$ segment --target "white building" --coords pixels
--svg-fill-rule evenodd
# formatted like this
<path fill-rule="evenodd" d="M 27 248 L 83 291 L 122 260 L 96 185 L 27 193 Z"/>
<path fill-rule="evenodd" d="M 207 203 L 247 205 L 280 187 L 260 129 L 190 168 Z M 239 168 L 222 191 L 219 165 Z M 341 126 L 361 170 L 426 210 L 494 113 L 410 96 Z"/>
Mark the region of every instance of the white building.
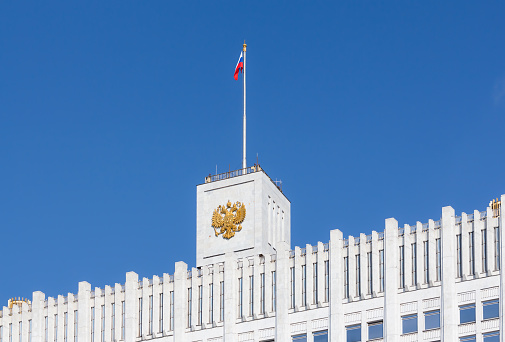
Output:
<path fill-rule="evenodd" d="M 344 238 L 339 230 L 331 230 L 329 242 L 290 249 L 290 202 L 260 167 L 254 167 L 205 178 L 205 183 L 197 186 L 197 267 L 190 268 L 183 262 L 175 263 L 175 274 L 139 280 L 137 273 L 126 273 L 126 283 L 92 289 L 88 282 L 80 282 L 78 293 L 46 298 L 42 292 L 34 292 L 31 302 L 14 301 L 0 313 L 0 342 L 135 342 L 153 340 L 157 342 L 280 341 L 468 341 L 503 341 L 504 311 L 503 303 L 505 274 L 499 270 L 505 253 L 501 230 L 504 225 L 503 203 L 505 195 L 484 210 L 458 214 L 450 207 L 442 207 L 441 220 L 401 227 L 394 218 L 386 219 L 384 231 Z"/>

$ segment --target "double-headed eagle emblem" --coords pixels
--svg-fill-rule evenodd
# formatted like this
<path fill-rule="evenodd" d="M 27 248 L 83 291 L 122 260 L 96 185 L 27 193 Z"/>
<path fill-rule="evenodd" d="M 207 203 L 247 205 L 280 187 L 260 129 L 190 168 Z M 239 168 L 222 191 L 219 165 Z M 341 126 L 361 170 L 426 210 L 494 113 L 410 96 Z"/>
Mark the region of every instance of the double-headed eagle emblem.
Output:
<path fill-rule="evenodd" d="M 244 220 L 246 216 L 246 209 L 244 204 L 237 202 L 233 205 L 229 200 L 226 206 L 220 204 L 217 209 L 214 210 L 212 217 L 212 227 L 214 228 L 216 237 L 221 234 L 223 234 L 223 238 L 228 239 L 234 236 L 236 232 L 240 231 L 242 228 L 241 224 Z"/>

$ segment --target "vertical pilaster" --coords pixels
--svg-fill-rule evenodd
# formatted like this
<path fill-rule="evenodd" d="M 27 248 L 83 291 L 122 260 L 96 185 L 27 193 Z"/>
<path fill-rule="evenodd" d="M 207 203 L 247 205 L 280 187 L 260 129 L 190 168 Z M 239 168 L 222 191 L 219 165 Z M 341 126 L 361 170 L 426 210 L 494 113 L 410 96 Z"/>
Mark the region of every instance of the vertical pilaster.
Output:
<path fill-rule="evenodd" d="M 357 292 L 356 287 L 356 261 L 357 249 L 356 251 L 355 241 L 354 237 L 350 236 L 348 238 L 348 277 L 349 299 L 351 300 L 355 298 Z"/>
<path fill-rule="evenodd" d="M 372 249 L 371 247 L 372 255 L 372 286 L 373 290 L 372 295 L 373 297 L 377 296 L 375 295 L 380 292 L 380 288 L 379 279 L 380 277 L 379 272 L 380 274 L 379 265 L 380 267 L 379 258 L 379 247 L 378 234 L 376 231 L 372 231 Z"/>
<path fill-rule="evenodd" d="M 436 241 L 434 225 L 434 221 L 430 219 L 428 223 L 428 234 L 429 256 L 429 262 L 428 266 L 430 283 L 433 284 L 436 280 Z"/>
<path fill-rule="evenodd" d="M 336 342 L 345 341 L 345 329 L 343 309 L 343 285 L 344 281 L 343 276 L 343 236 L 341 231 L 337 229 L 330 231 L 329 261 L 330 263 L 330 287 L 329 310 L 330 315 L 329 322 L 329 341 Z"/>
<path fill-rule="evenodd" d="M 109 286 L 105 286 L 104 290 L 105 294 L 104 304 L 105 306 L 105 342 L 112 342 L 113 340 L 111 327 L 112 327 L 112 304 L 114 300 L 114 296 L 112 293 L 112 288 Z"/>
<path fill-rule="evenodd" d="M 467 217 L 466 213 L 462 213 L 461 219 L 461 223 L 459 226 L 461 228 L 462 244 L 462 276 L 465 280 L 470 274 L 470 265 L 469 261 L 470 257 L 469 248 L 470 244 L 469 237 L 469 226 L 467 221 Z M 458 226 L 456 224 L 456 229 Z"/>
<path fill-rule="evenodd" d="M 237 261 L 234 253 L 225 253 L 224 276 L 224 282 L 225 290 L 224 294 L 225 300 L 224 310 L 225 308 L 224 321 L 224 342 L 232 342 L 236 340 L 235 331 L 235 327 L 237 315 L 238 280 L 237 275 Z"/>
<path fill-rule="evenodd" d="M 209 309 L 210 305 L 209 300 L 209 295 L 210 287 L 209 285 L 212 281 L 212 276 L 209 272 L 209 266 L 201 266 L 202 278 L 202 284 L 203 288 L 202 301 L 202 328 L 212 326 L 209 323 Z"/>
<path fill-rule="evenodd" d="M 164 320 L 163 329 L 163 336 L 165 336 L 166 332 L 170 331 L 170 279 L 170 275 L 164 272 L 163 277 L 163 283 L 162 287 L 163 295 L 163 316 Z"/>
<path fill-rule="evenodd" d="M 276 263 L 277 281 L 277 302 L 275 322 L 276 324 L 276 341 L 289 341 L 290 337 L 290 330 L 288 313 L 289 303 L 289 245 L 285 242 L 277 242 L 277 259 Z"/>
<path fill-rule="evenodd" d="M 91 285 L 87 282 L 79 282 L 78 289 L 78 342 L 91 342 L 91 329 L 90 325 L 91 321 L 91 305 L 90 301 Z M 43 332 L 45 328 L 44 326 L 45 322 L 43 322 Z M 48 330 L 51 330 L 49 324 Z"/>
<path fill-rule="evenodd" d="M 153 314 L 152 321 L 153 319 L 152 328 L 152 336 L 154 339 L 157 335 L 158 337 L 158 332 L 160 332 L 159 326 L 160 320 L 160 293 L 162 292 L 160 282 L 160 280 L 158 276 L 153 276 L 152 282 L 153 310 Z"/>
<path fill-rule="evenodd" d="M 112 342 L 120 341 L 121 339 L 122 321 L 122 315 L 121 317 L 122 309 L 122 302 L 121 297 L 122 291 L 122 287 L 120 284 L 116 283 L 114 289 L 114 298 L 113 298 L 115 305 L 114 311 L 115 321 L 115 330 Z"/>
<path fill-rule="evenodd" d="M 259 255 L 255 255 L 254 257 L 253 274 L 253 280 L 254 284 L 253 293 L 253 306 L 254 310 L 253 317 L 255 318 L 260 314 L 261 310 L 260 306 L 261 294 L 261 281 L 260 272 L 261 268 L 260 263 L 260 259 Z"/>
<path fill-rule="evenodd" d="M 306 272 L 305 278 L 306 280 L 306 291 L 305 295 L 306 299 L 306 308 L 312 308 L 313 304 L 313 260 L 312 247 L 309 243 L 306 246 L 306 253 L 305 258 L 306 268 L 305 266 Z"/>
<path fill-rule="evenodd" d="M 367 268 L 368 264 L 367 255 L 367 249 L 366 236 L 363 232 L 360 235 L 359 256 L 360 254 L 360 282 L 361 292 L 360 297 L 364 298 L 364 295 L 368 293 L 368 279 Z"/>
<path fill-rule="evenodd" d="M 384 318 L 385 342 L 396 342 L 400 341 L 400 323 L 398 293 L 398 276 L 399 272 L 398 265 L 398 255 L 399 251 L 398 246 L 398 223 L 393 217 L 385 220 L 384 254 L 385 252 L 385 284 L 384 307 Z"/>
<path fill-rule="evenodd" d="M 297 246 L 295 246 L 295 251 L 294 264 L 293 266 L 295 270 L 295 294 L 294 292 L 295 300 L 295 309 L 298 309 L 302 307 L 302 298 L 301 294 L 302 282 L 302 264 L 301 249 Z M 291 293 L 291 286 L 290 282 L 291 278 L 291 268 L 288 271 L 288 279 L 287 277 L 289 295 Z M 288 308 L 292 307 L 288 295 Z M 287 267 L 290 268 L 289 262 Z"/>
<path fill-rule="evenodd" d="M 316 257 L 317 267 L 317 272 L 318 280 L 317 287 L 318 299 L 318 303 L 314 303 L 319 306 L 319 303 L 323 303 L 325 299 L 325 269 L 324 264 L 325 266 L 324 259 L 324 245 L 322 242 L 318 242 L 317 246 L 318 246 Z"/>
<path fill-rule="evenodd" d="M 415 234 L 416 241 L 416 268 L 417 282 L 416 287 L 420 289 L 420 284 L 424 284 L 424 264 L 423 266 L 424 258 L 424 252 L 422 226 L 422 222 L 416 221 L 416 236 Z"/>
<path fill-rule="evenodd" d="M 34 291 L 32 297 L 32 342 L 44 342 L 44 308 L 45 294 L 39 291 Z M 3 341 L 8 341 L 6 340 L 2 338 Z M 5 325 L 4 330 L 5 332 Z"/>
<path fill-rule="evenodd" d="M 505 195 L 501 195 L 501 199 L 500 214 L 498 220 L 500 239 L 500 301 L 499 299 L 500 307 L 500 315 L 499 313 L 500 321 L 500 335 L 502 342 L 505 335 L 505 280 L 505 241 L 503 233 L 504 233 L 505 221 Z"/>
<path fill-rule="evenodd" d="M 458 313 L 457 298 L 455 287 L 456 269 L 456 240 L 455 213 L 452 207 L 447 206 L 442 209 L 442 222 L 441 226 L 442 246 L 442 276 L 441 311 L 441 336 L 443 341 L 456 341 L 458 334 L 458 323 L 457 318 L 459 317 Z"/>
<path fill-rule="evenodd" d="M 412 243 L 415 242 L 411 233 L 410 225 L 404 224 L 404 261 L 405 265 L 404 269 L 405 275 L 405 288 L 415 288 L 415 286 L 412 274 Z"/>
<path fill-rule="evenodd" d="M 186 286 L 187 274 L 187 264 L 181 261 L 175 263 L 174 282 L 174 341 L 181 342 L 186 342 L 186 336 L 185 332 L 187 324 L 187 290 Z"/>
<path fill-rule="evenodd" d="M 473 222 L 468 223 L 471 225 L 471 226 L 474 233 L 474 240 L 475 262 L 475 275 L 478 277 L 480 273 L 481 273 L 483 269 L 482 260 L 482 232 L 480 228 L 480 227 L 475 220 L 475 213 Z"/>
<path fill-rule="evenodd" d="M 138 334 L 137 332 L 138 328 L 138 298 L 137 294 L 138 288 L 138 275 L 134 272 L 129 272 L 126 274 L 125 291 L 125 337 L 125 342 L 134 342 Z M 98 311 L 95 308 L 95 317 Z"/>

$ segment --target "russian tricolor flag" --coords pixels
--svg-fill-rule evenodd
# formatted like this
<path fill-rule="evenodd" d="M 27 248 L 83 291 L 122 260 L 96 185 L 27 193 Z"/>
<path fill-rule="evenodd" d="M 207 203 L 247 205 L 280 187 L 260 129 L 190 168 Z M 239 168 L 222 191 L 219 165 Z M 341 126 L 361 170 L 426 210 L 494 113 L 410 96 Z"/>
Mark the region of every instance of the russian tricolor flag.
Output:
<path fill-rule="evenodd" d="M 234 79 L 237 80 L 238 80 L 238 75 L 240 71 L 243 71 L 243 52 L 241 52 L 239 59 L 237 63 L 234 75 Z"/>

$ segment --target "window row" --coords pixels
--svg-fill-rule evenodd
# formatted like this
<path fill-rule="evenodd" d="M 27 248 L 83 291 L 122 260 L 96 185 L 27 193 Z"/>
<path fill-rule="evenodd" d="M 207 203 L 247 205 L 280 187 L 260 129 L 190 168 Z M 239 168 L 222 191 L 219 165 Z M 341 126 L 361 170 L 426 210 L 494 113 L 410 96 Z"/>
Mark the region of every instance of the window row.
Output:
<path fill-rule="evenodd" d="M 324 302 L 329 302 L 329 262 L 327 259 L 324 263 L 324 279 L 321 280 L 324 282 L 324 291 L 323 296 L 321 299 L 319 292 L 319 284 L 320 280 L 318 272 L 318 262 L 312 264 L 312 298 L 307 292 L 307 265 L 301 265 L 301 307 L 306 307 L 311 303 L 315 305 L 321 300 Z M 296 304 L 297 291 L 300 291 L 296 286 L 296 278 L 295 267 L 290 267 L 290 307 L 291 309 L 295 308 Z"/>
<path fill-rule="evenodd" d="M 328 330 L 323 330 L 325 331 L 320 331 L 312 333 L 313 341 L 316 342 L 327 342 L 329 341 L 328 336 Z M 307 334 L 297 334 L 299 335 L 292 336 L 292 341 L 295 342 L 307 342 Z"/>
<path fill-rule="evenodd" d="M 18 323 L 18 341 L 21 342 L 23 341 L 23 322 L 21 321 L 19 322 Z M 13 336 L 13 323 L 9 323 L 8 328 L 8 342 L 12 342 L 15 340 Z M 28 342 L 32 342 L 32 320 L 28 320 Z M 0 326 L 0 342 L 3 342 L 4 326 Z"/>

